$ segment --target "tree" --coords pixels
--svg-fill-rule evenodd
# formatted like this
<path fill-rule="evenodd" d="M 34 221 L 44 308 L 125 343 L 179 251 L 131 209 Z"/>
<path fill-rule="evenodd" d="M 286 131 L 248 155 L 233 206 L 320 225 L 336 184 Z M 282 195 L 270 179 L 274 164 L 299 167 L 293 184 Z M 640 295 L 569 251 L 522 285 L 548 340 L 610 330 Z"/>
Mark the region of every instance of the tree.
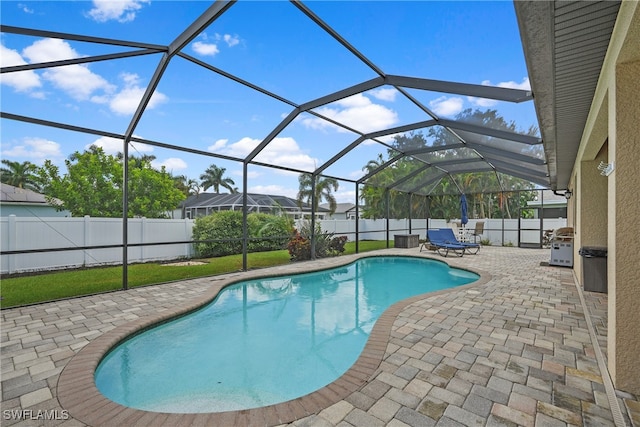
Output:
<path fill-rule="evenodd" d="M 40 185 L 37 172 L 38 168 L 36 165 L 28 161 L 23 162 L 11 161 L 4 159 L 0 162 L 7 167 L 0 168 L 0 178 L 1 182 L 15 187 L 32 190 L 33 191 L 40 191 Z"/>
<path fill-rule="evenodd" d="M 221 187 L 228 189 L 232 193 L 236 192 L 233 186 L 236 183 L 230 178 L 225 178 L 224 174 L 227 170 L 224 168 L 220 168 L 214 164 L 212 164 L 206 169 L 204 173 L 200 175 L 201 184 L 200 184 L 204 191 L 205 191 L 212 186 L 216 193 L 219 193 Z"/>
<path fill-rule="evenodd" d="M 172 176 L 175 186 L 178 189 L 187 197 L 191 195 L 195 195 L 199 194 L 199 189 L 200 189 L 199 185 L 197 181 L 193 179 L 191 179 L 184 175 L 180 175 L 178 176 Z"/>
<path fill-rule="evenodd" d="M 413 191 L 418 194 L 430 194 L 430 217 L 452 218 L 458 217 L 460 213 L 458 197 L 461 189 L 467 196 L 472 215 L 482 217 L 500 217 L 504 214 L 508 218 L 513 212 L 517 212 L 522 203 L 531 198 L 533 193 L 527 191 L 523 192 L 523 198 L 513 197 L 495 203 L 495 196 L 487 193 L 500 191 L 503 186 L 506 191 L 529 190 L 533 188 L 533 184 L 525 180 L 502 174 L 491 172 L 480 172 L 456 174 L 449 176 L 442 176 L 439 181 L 431 181 L 438 176 L 431 167 L 418 174 L 418 169 L 427 163 L 436 164 L 440 161 L 462 159 L 468 158 L 468 154 L 457 150 L 442 150 L 418 154 L 420 161 L 413 157 L 404 157 L 368 179 L 361 193 L 361 198 L 364 202 L 363 218 L 382 218 L 386 216 L 386 188 L 392 187 L 395 182 L 416 172 L 413 178 L 403 182 L 402 187 Z M 394 137 L 394 141 L 387 153 L 389 159 L 397 155 L 399 151 L 404 152 L 430 147 L 445 147 L 460 141 L 444 127 L 434 126 L 429 128 L 425 135 L 415 131 Z M 478 110 L 466 109 L 455 118 L 459 121 L 513 132 L 517 131 L 515 122 L 508 122 L 494 110 Z M 408 216 L 409 197 L 407 193 L 391 190 L 389 194 L 389 209 L 391 218 L 403 218 Z M 520 154 L 531 156 L 541 155 L 541 147 L 522 144 Z M 384 163 L 385 159 L 380 156 L 375 160 L 369 161 L 363 169 L 368 173 Z M 426 214 L 423 203 L 417 203 L 412 200 L 412 217 Z M 495 145 L 490 137 L 478 136 L 480 144 Z M 526 131 L 530 135 L 536 135 L 537 129 L 533 126 Z M 425 180 L 430 181 L 429 188 L 424 187 Z"/>
<path fill-rule="evenodd" d="M 138 168 L 142 167 L 146 165 L 150 165 L 157 157 L 153 155 L 143 154 L 139 156 L 129 155 L 129 160 L 133 162 L 133 166 Z M 124 157 L 124 155 L 121 151 L 116 154 L 116 158 L 121 161 Z"/>
<path fill-rule="evenodd" d="M 69 210 L 74 216 L 121 217 L 123 210 L 123 161 L 115 156 L 107 155 L 101 147 L 91 146 L 86 151 L 73 153 L 65 162 L 67 173 L 61 177 L 58 167 L 49 160 L 38 170 L 43 183 L 43 191 L 49 202 L 57 205 L 59 210 Z M 175 209 L 185 196 L 174 185 L 172 178 L 163 168 L 159 171 L 152 168 L 149 161 L 140 161 L 131 157 L 129 161 L 128 204 L 128 217 L 139 216 L 153 218 L 166 217 L 168 211 Z"/>
<path fill-rule="evenodd" d="M 337 191 L 339 187 L 337 179 L 318 176 L 316 179 L 315 192 L 315 204 L 313 207 L 316 213 L 321 200 L 326 200 L 329 204 L 330 215 L 334 213 L 337 207 L 337 203 L 335 198 L 332 193 L 333 191 Z M 297 199 L 299 206 L 303 203 L 312 204 L 313 194 L 313 179 L 311 174 L 307 173 L 304 173 L 299 176 L 299 190 L 297 195 Z"/>

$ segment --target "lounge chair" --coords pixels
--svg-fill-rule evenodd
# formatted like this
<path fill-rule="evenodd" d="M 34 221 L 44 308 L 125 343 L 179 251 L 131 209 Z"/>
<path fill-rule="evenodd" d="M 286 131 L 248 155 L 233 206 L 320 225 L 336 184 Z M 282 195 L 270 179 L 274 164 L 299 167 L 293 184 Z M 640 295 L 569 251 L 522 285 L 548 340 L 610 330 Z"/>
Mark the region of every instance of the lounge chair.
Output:
<path fill-rule="evenodd" d="M 476 222 L 474 230 L 471 233 L 472 236 L 474 236 L 474 243 L 477 243 L 477 237 L 480 236 L 481 238 L 484 232 L 484 221 L 479 221 L 477 222 Z"/>
<path fill-rule="evenodd" d="M 447 242 L 446 239 L 442 233 L 441 234 L 442 230 L 438 229 L 432 230 L 427 230 L 427 236 L 428 242 L 423 243 L 420 249 L 421 252 L 423 248 L 427 248 L 427 245 L 429 245 L 441 255 L 445 257 L 448 256 L 449 251 L 453 251 L 457 256 L 463 256 L 465 251 L 465 246 L 458 243 Z"/>
<path fill-rule="evenodd" d="M 475 243 L 465 242 L 458 241 L 454 234 L 452 229 L 445 228 L 439 230 L 444 240 L 449 243 L 461 245 L 464 247 L 465 251 L 471 254 L 477 254 L 480 248 L 480 244 Z"/>

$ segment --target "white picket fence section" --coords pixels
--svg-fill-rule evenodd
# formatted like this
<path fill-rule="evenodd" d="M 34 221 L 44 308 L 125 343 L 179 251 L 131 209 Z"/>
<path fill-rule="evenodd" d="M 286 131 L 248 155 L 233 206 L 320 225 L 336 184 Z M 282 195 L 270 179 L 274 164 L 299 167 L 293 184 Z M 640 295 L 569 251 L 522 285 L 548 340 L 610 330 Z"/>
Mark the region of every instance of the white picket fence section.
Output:
<path fill-rule="evenodd" d="M 17 217 L 12 215 L 0 218 L 0 243 L 3 251 L 33 250 L 111 245 L 122 244 L 122 220 L 118 218 L 70 217 Z M 0 270 L 1 274 L 103 265 L 116 265 L 122 263 L 122 248 L 117 248 L 96 249 L 1 255 L 0 260 Z M 170 242 L 183 242 L 192 240 L 193 219 L 161 219 L 131 218 L 128 223 L 128 244 Z M 128 247 L 128 261 L 132 263 L 187 258 L 194 256 L 193 244 L 180 243 L 154 246 Z M 518 245 L 518 220 L 485 219 L 481 220 L 471 219 L 466 228 L 473 228 L 476 221 L 485 221 L 484 239 L 488 239 L 494 245 L 510 244 Z M 359 240 L 386 240 L 387 220 L 359 220 Z M 350 241 L 355 240 L 356 223 L 352 220 L 324 220 L 319 222 L 324 231 L 332 232 L 337 236 L 346 235 Z M 540 220 L 536 219 L 522 220 L 521 242 L 534 245 L 540 243 L 540 231 L 523 229 L 540 229 Z M 393 240 L 395 234 L 409 234 L 409 219 L 389 220 L 389 239 Z M 426 237 L 427 219 L 411 219 L 411 234 L 418 234 L 422 238 Z M 554 229 L 566 226 L 566 219 L 544 219 L 541 229 Z M 429 219 L 429 228 L 443 228 L 449 226 L 444 219 Z"/>

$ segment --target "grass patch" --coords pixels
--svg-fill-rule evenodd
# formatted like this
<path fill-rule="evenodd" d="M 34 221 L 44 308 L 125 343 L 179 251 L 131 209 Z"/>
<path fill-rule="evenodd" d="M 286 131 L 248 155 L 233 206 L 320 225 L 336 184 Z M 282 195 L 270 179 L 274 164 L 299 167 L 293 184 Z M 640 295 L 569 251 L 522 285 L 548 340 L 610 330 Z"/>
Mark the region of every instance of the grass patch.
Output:
<path fill-rule="evenodd" d="M 4 308 L 122 289 L 122 266 L 112 266 L 49 272 L 2 279 L 0 307 Z M 242 254 L 201 260 L 205 265 L 169 266 L 158 263 L 132 264 L 128 269 L 128 280 L 130 288 L 141 286 L 222 274 L 242 270 Z M 251 253 L 247 255 L 248 269 L 254 269 L 286 264 L 290 262 L 288 250 L 275 251 Z M 363 252 L 386 248 L 385 241 L 360 241 L 358 251 Z M 355 242 L 348 242 L 345 246 L 345 254 L 355 254 Z M 391 248 L 394 242 L 390 242 Z"/>

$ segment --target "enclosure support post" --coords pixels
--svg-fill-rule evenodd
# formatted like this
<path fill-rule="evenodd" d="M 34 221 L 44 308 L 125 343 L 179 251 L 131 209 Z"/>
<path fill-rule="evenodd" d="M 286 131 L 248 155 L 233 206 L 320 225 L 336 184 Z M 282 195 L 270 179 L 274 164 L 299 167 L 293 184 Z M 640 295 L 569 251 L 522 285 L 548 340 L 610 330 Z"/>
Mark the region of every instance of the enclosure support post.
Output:
<path fill-rule="evenodd" d="M 522 223 L 521 225 L 522 212 L 521 208 L 518 208 L 518 224 L 517 243 L 517 247 L 521 247 L 521 233 Z"/>
<path fill-rule="evenodd" d="M 357 182 L 355 185 L 355 252 L 359 254 L 359 206 L 358 202 L 359 198 L 359 185 Z"/>
<path fill-rule="evenodd" d="M 413 194 L 411 193 L 409 193 L 408 203 L 409 203 L 408 215 L 409 223 L 409 234 L 412 234 L 412 198 Z"/>
<path fill-rule="evenodd" d="M 540 219 L 540 225 L 539 240 L 540 244 L 539 248 L 542 248 L 543 246 L 544 223 L 544 216 L 545 218 L 544 211 L 545 207 L 544 206 L 544 190 L 540 190 L 541 200 L 540 216 L 539 221 Z"/>
<path fill-rule="evenodd" d="M 431 205 L 430 200 L 431 202 L 430 196 L 426 196 L 425 198 L 426 206 L 426 229 L 429 230 L 430 214 L 430 207 Z M 425 239 L 427 234 L 425 230 Z"/>
<path fill-rule="evenodd" d="M 509 202 L 505 200 L 505 195 L 504 191 L 502 192 L 501 193 L 502 197 L 501 212 L 501 220 L 502 224 L 501 229 L 502 229 L 501 242 L 501 246 L 504 246 L 505 231 L 504 212 L 504 204 Z"/>
<path fill-rule="evenodd" d="M 122 286 L 124 290 L 128 290 L 128 180 L 129 176 L 128 153 L 128 141 L 125 137 L 123 141 L 123 194 L 122 235 L 123 252 L 122 255 Z"/>
<path fill-rule="evenodd" d="M 389 189 L 386 189 L 386 219 L 386 248 L 389 248 L 389 240 L 390 236 L 389 231 L 389 226 L 390 206 L 390 193 Z"/>
<path fill-rule="evenodd" d="M 245 161 L 243 164 L 243 205 L 242 210 L 243 214 L 242 233 L 243 237 L 242 244 L 242 266 L 244 272 L 248 270 L 247 254 L 248 246 L 247 237 L 248 239 L 248 213 L 247 204 L 248 198 L 247 194 L 248 186 L 247 178 L 248 174 L 248 165 Z"/>
<path fill-rule="evenodd" d="M 311 178 L 312 187 L 311 188 L 312 192 L 311 199 L 311 242 L 311 260 L 316 260 L 316 253 L 315 248 L 316 244 L 315 225 L 316 206 L 317 202 L 316 197 L 316 185 L 317 175 L 313 174 L 312 173 Z"/>

